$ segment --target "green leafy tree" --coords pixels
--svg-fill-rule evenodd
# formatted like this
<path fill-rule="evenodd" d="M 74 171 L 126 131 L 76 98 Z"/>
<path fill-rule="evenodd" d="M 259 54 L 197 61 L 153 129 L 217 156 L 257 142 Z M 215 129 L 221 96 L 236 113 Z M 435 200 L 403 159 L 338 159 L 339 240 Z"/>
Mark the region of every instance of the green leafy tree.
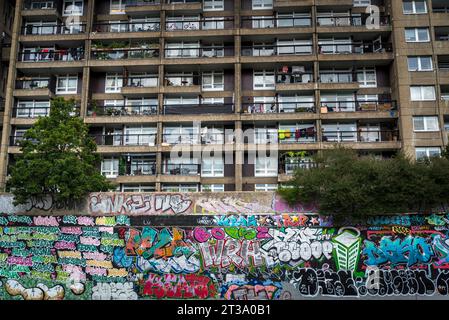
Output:
<path fill-rule="evenodd" d="M 359 157 L 355 151 L 339 147 L 335 149 L 324 151 L 322 155 L 316 157 L 317 166 L 308 170 L 300 169 L 296 170 L 293 178 L 286 186 L 279 189 L 281 196 L 292 205 L 299 202 L 318 205 L 320 213 L 327 214 L 359 216 L 373 214 L 415 212 L 431 212 L 445 207 L 449 198 L 449 160 L 445 158 L 437 158 L 421 161 L 414 161 L 401 154 L 391 159 L 378 160 L 373 157 Z"/>
<path fill-rule="evenodd" d="M 14 204 L 24 204 L 31 199 L 43 199 L 51 196 L 54 205 L 61 207 L 71 207 L 81 200 L 90 192 L 111 190 L 113 186 L 99 172 L 97 167 L 100 162 L 100 158 L 96 151 L 96 144 L 88 134 L 88 128 L 81 118 L 75 115 L 75 104 L 73 100 L 67 102 L 62 98 L 58 98 L 51 101 L 50 113 L 48 117 L 40 117 L 33 126 L 24 134 L 24 138 L 20 143 L 22 153 L 16 159 L 15 163 L 11 165 L 11 175 L 8 181 L 8 187 L 14 195 Z"/>

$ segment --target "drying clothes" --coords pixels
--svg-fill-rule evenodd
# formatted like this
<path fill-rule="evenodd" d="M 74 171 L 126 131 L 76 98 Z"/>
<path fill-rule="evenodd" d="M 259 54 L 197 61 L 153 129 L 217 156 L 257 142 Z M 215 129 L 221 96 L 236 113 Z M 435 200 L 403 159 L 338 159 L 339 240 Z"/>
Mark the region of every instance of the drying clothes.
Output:
<path fill-rule="evenodd" d="M 287 139 L 291 137 L 291 132 L 289 130 L 285 130 L 285 138 L 287 138 Z"/>
<path fill-rule="evenodd" d="M 314 127 L 308 127 L 310 128 L 306 128 L 306 131 L 307 137 L 314 137 L 314 133 L 315 133 Z"/>
<path fill-rule="evenodd" d="M 280 130 L 278 131 L 279 135 L 279 139 L 281 140 L 284 140 L 285 138 L 285 130 Z"/>
<path fill-rule="evenodd" d="M 299 140 L 300 136 L 301 137 L 300 131 L 301 130 L 297 129 L 295 131 L 295 139 L 298 140 Z"/>

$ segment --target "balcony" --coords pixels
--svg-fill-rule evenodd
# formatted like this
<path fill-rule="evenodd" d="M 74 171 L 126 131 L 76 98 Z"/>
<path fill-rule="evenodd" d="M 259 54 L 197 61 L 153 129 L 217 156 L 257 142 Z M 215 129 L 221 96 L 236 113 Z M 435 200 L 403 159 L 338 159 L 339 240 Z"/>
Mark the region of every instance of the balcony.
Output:
<path fill-rule="evenodd" d="M 165 30 L 169 32 L 184 31 L 202 31 L 225 30 L 230 30 L 234 28 L 234 17 L 223 17 L 207 18 L 187 20 L 177 20 L 176 18 L 168 17 L 168 20 L 165 25 Z"/>
<path fill-rule="evenodd" d="M 285 128 L 284 126 L 278 130 L 277 137 L 279 144 L 294 144 L 301 143 L 299 144 L 309 143 L 313 143 L 317 141 L 317 133 L 314 125 L 310 123 L 309 127 L 305 125 L 301 128 L 294 127 L 290 128 Z"/>
<path fill-rule="evenodd" d="M 280 165 L 279 170 L 279 174 L 284 174 L 289 176 L 293 175 L 296 170 L 301 169 L 309 169 L 318 167 L 317 163 L 310 159 L 296 159 L 286 158 Z"/>
<path fill-rule="evenodd" d="M 201 93 L 201 76 L 197 73 L 184 74 L 180 73 L 181 74 L 166 74 L 164 81 L 164 87 L 163 89 L 165 93 Z"/>
<path fill-rule="evenodd" d="M 116 106 L 100 106 L 91 103 L 88 108 L 87 115 L 93 117 L 100 116 L 98 117 L 105 116 L 111 117 L 134 116 L 146 116 L 157 115 L 157 111 L 158 107 L 157 105 L 138 105 Z"/>
<path fill-rule="evenodd" d="M 14 94 L 15 97 L 48 97 L 52 98 L 54 95 L 56 83 L 56 77 L 18 77 L 16 80 Z"/>
<path fill-rule="evenodd" d="M 319 76 L 320 89 L 331 89 L 329 90 L 340 89 L 355 90 L 359 89 L 360 85 L 357 81 L 356 73 L 343 71 L 337 72 L 334 71 L 330 72 L 320 71 Z"/>
<path fill-rule="evenodd" d="M 108 49 L 110 48 L 104 49 L 96 48 L 92 50 L 91 56 L 93 60 L 121 60 L 152 59 L 159 57 L 159 48 L 124 48 Z"/>
<path fill-rule="evenodd" d="M 157 0 L 127 0 L 125 10 L 128 15 L 134 15 L 132 14 L 139 15 L 149 13 L 160 10 L 161 1 Z"/>
<path fill-rule="evenodd" d="M 121 175 L 132 176 L 139 176 L 156 175 L 156 162 L 154 161 L 138 161 L 134 162 L 134 160 L 130 159 L 131 163 L 130 164 L 126 164 L 123 169 L 125 171 L 120 174 Z"/>
<path fill-rule="evenodd" d="M 308 90 L 313 90 L 315 86 L 314 80 L 314 76 L 313 72 L 307 71 L 302 71 L 298 72 L 276 72 L 276 91 L 287 91 Z"/>
<path fill-rule="evenodd" d="M 224 103 L 210 104 L 207 103 L 203 104 L 164 104 L 163 109 L 165 115 L 186 115 L 207 114 L 230 114 L 234 112 L 234 104 L 230 103 Z"/>
<path fill-rule="evenodd" d="M 205 145 L 210 144 L 223 144 L 225 137 L 223 132 L 217 132 L 214 131 L 210 132 L 206 132 L 201 134 L 197 133 L 176 133 L 166 132 L 163 134 L 162 141 L 163 145 L 167 146 L 172 145 L 185 144 L 183 145 L 205 144 Z M 184 130 L 188 131 L 187 129 Z"/>
<path fill-rule="evenodd" d="M 134 96 L 141 97 L 148 94 L 153 93 L 158 93 L 158 84 L 159 80 L 157 75 L 149 75 L 139 76 L 131 75 L 124 81 L 124 85 L 121 90 L 122 94 L 129 96 Z"/>
<path fill-rule="evenodd" d="M 25 62 L 29 63 L 34 62 L 68 62 L 79 61 L 84 59 L 84 49 L 75 48 L 65 49 L 39 49 L 26 49 L 19 52 L 18 59 L 21 62 Z"/>
<path fill-rule="evenodd" d="M 397 105 L 396 101 L 324 101 L 320 102 L 321 113 L 344 112 L 386 112 L 397 111 Z"/>
<path fill-rule="evenodd" d="M 234 46 L 211 46 L 179 47 L 172 47 L 169 42 L 165 47 L 164 55 L 166 59 L 189 58 L 217 58 L 230 57 L 234 55 Z"/>
<path fill-rule="evenodd" d="M 13 110 L 13 117 L 18 118 L 35 118 L 48 116 L 50 112 L 50 108 L 49 106 L 47 107 L 14 107 Z"/>
<path fill-rule="evenodd" d="M 322 138 L 323 142 L 337 142 L 339 143 L 350 142 L 377 143 L 382 142 L 386 142 L 399 141 L 399 130 L 366 130 L 359 128 L 358 130 L 348 131 L 333 131 L 323 130 Z"/>
<path fill-rule="evenodd" d="M 242 56 L 261 57 L 281 56 L 286 55 L 309 55 L 313 54 L 313 44 L 292 44 L 278 45 L 274 44 L 272 45 L 260 45 L 246 46 L 242 46 Z"/>
<path fill-rule="evenodd" d="M 97 145 L 104 146 L 154 146 L 156 141 L 156 133 L 151 133 L 147 134 L 117 134 L 95 135 L 90 136 L 93 138 Z"/>
<path fill-rule="evenodd" d="M 249 17 L 245 16 L 241 18 L 241 28 L 246 29 L 262 29 L 285 28 L 310 28 L 312 25 L 312 21 L 311 17 L 261 17 L 253 16 Z"/>
<path fill-rule="evenodd" d="M 86 29 L 86 24 L 75 24 L 69 27 L 63 23 L 59 25 L 49 25 L 45 26 L 35 25 L 29 25 L 22 27 L 21 34 L 27 36 L 60 35 L 73 35 L 85 33 Z"/>
<path fill-rule="evenodd" d="M 354 41 L 356 42 L 336 43 L 319 43 L 318 48 L 319 54 L 326 55 L 344 55 L 355 54 L 359 55 L 370 54 L 390 53 L 393 51 L 393 47 L 391 43 L 376 42 L 372 42 Z M 331 60 L 335 58 L 330 58 Z"/>
<path fill-rule="evenodd" d="M 93 28 L 94 32 L 101 33 L 125 33 L 148 32 L 160 32 L 160 22 L 107 22 L 105 23 L 97 23 L 93 24 Z"/>
<path fill-rule="evenodd" d="M 366 26 L 366 22 L 370 20 L 370 15 L 366 14 L 353 15 L 337 16 L 329 16 L 321 15 L 320 16 L 318 12 L 317 23 L 317 27 L 322 29 L 326 28 L 355 27 L 362 27 Z M 390 26 L 390 16 L 380 15 L 379 18 L 379 26 L 381 27 Z"/>
<path fill-rule="evenodd" d="M 167 163 L 163 164 L 163 174 L 166 175 L 175 175 L 192 176 L 196 176 L 200 174 L 200 165 L 191 163 L 189 164 L 170 164 Z"/>
<path fill-rule="evenodd" d="M 22 15 L 24 17 L 29 17 L 34 16 L 42 18 L 59 18 L 60 16 L 61 7 L 59 6 L 60 2 L 52 0 L 25 0 L 23 4 L 23 8 Z"/>
<path fill-rule="evenodd" d="M 316 109 L 314 103 L 315 102 L 283 102 L 263 103 L 259 103 L 242 103 L 242 113 L 249 114 L 257 114 L 280 113 L 315 113 Z"/>

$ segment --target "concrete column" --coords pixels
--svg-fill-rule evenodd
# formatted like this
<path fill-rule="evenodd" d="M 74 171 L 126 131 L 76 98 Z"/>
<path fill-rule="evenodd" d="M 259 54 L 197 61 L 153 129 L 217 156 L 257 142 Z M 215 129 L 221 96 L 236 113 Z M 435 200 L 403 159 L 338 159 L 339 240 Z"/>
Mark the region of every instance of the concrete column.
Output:
<path fill-rule="evenodd" d="M 18 54 L 19 44 L 18 38 L 19 38 L 21 27 L 21 11 L 23 4 L 23 0 L 17 0 L 16 2 L 12 32 L 12 37 L 8 76 L 6 87 L 6 94 L 4 115 L 3 122 L 3 126 L 0 151 L 0 190 L 5 190 L 8 159 L 9 138 L 11 130 L 11 125 L 10 127 L 14 99 L 13 94 L 16 75 L 16 63 Z"/>

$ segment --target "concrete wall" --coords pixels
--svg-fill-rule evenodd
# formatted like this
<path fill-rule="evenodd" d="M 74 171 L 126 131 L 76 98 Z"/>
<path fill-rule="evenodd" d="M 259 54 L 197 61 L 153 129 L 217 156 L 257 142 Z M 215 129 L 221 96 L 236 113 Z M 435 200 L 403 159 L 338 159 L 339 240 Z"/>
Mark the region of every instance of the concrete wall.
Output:
<path fill-rule="evenodd" d="M 11 195 L 0 195 L 0 299 L 221 299 L 275 299 L 342 298 L 366 299 L 381 298 L 403 299 L 447 298 L 449 275 L 448 214 L 421 216 L 409 214 L 394 216 L 378 215 L 363 221 L 350 219 L 338 225 L 334 225 L 333 218 L 306 212 L 308 208 L 289 208 L 272 193 L 228 192 L 221 194 L 92 194 L 76 212 L 53 208 L 50 201 L 35 202 L 18 208 L 11 205 Z"/>

